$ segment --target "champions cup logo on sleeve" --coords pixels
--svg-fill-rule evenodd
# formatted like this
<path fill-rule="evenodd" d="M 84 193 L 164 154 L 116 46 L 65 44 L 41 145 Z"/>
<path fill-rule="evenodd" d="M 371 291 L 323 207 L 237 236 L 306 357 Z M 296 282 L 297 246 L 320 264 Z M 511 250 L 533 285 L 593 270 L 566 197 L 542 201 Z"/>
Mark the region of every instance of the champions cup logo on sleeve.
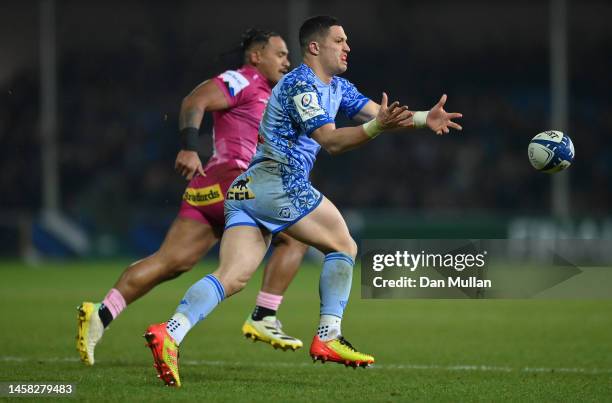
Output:
<path fill-rule="evenodd" d="M 307 93 L 308 94 L 304 94 L 301 99 L 301 103 L 304 108 L 307 108 L 310 104 L 313 98 L 312 95 Z"/>
<path fill-rule="evenodd" d="M 196 206 L 205 206 L 223 201 L 224 199 L 221 189 L 219 184 L 215 184 L 207 187 L 199 188 L 187 188 L 183 196 L 183 200 L 184 200 L 191 205 Z"/>
<path fill-rule="evenodd" d="M 247 185 L 251 180 L 250 176 L 245 179 L 241 179 L 234 182 L 227 192 L 227 196 L 226 196 L 228 200 L 245 200 L 254 199 L 255 195 L 252 190 L 247 187 Z"/>
<path fill-rule="evenodd" d="M 316 92 L 308 92 L 300 94 L 293 97 L 293 100 L 297 110 L 302 120 L 302 121 L 306 121 L 317 116 L 324 114 L 325 112 L 319 104 L 318 99 Z"/>

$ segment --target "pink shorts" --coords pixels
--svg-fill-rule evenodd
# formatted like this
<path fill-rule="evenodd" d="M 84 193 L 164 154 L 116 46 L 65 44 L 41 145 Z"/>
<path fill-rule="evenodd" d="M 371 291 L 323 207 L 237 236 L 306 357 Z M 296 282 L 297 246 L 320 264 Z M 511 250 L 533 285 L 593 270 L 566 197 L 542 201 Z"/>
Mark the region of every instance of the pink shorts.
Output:
<path fill-rule="evenodd" d="M 178 215 L 180 217 L 191 219 L 207 224 L 222 231 L 224 227 L 224 202 L 226 193 L 233 180 L 244 171 L 238 168 L 215 167 L 206 171 L 206 176 L 196 175 L 189 183 L 183 195 L 183 200 Z"/>

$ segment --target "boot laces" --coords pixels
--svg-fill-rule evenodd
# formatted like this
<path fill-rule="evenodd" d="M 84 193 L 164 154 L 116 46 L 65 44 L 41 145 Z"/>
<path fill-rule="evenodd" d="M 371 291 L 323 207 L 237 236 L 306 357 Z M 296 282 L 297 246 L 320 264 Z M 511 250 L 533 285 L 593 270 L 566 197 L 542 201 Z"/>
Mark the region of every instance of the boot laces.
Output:
<path fill-rule="evenodd" d="M 355 347 L 353 347 L 351 343 L 342 336 L 340 336 L 339 335 L 338 340 L 341 344 L 346 346 L 352 350 L 352 351 L 356 351 Z"/>

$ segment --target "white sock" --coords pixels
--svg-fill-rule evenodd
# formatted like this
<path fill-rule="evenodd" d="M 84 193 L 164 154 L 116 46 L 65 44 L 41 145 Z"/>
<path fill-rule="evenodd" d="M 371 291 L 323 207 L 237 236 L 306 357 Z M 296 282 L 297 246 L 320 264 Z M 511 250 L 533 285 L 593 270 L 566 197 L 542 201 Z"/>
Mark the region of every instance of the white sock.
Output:
<path fill-rule="evenodd" d="M 192 327 L 192 325 L 189 320 L 184 314 L 180 313 L 175 313 L 170 320 L 166 323 L 166 328 L 168 332 L 176 342 L 178 344 L 180 344 L 187 333 Z"/>
<path fill-rule="evenodd" d="M 323 341 L 328 341 L 336 338 L 341 335 L 341 318 L 333 315 L 320 315 L 320 322 L 317 330 L 317 334 L 319 338 Z"/>

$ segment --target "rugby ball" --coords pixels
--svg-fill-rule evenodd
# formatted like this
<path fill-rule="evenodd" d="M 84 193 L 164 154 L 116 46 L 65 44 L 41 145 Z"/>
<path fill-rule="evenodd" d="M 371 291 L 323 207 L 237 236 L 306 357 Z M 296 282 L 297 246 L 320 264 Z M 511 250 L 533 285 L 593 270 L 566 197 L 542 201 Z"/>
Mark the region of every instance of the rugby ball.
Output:
<path fill-rule="evenodd" d="M 536 170 L 547 173 L 555 173 L 567 169 L 572 163 L 575 155 L 573 143 L 569 137 L 561 131 L 550 130 L 537 134 L 531 141 L 528 147 L 528 157 L 531 164 Z"/>

